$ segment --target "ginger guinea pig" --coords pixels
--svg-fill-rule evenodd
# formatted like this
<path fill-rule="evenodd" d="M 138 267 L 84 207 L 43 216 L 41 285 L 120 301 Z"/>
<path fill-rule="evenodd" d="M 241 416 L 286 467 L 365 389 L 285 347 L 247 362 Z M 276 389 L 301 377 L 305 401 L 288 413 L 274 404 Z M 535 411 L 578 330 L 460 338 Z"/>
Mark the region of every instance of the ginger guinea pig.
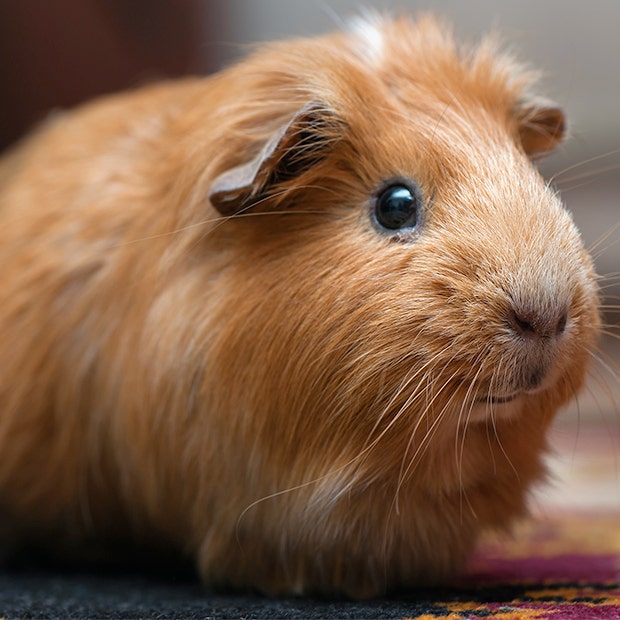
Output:
<path fill-rule="evenodd" d="M 269 45 L 241 63 L 213 77 L 153 86 L 98 101 L 51 121 L 2 161 L 0 172 L 0 502 L 4 535 L 49 541 L 58 547 L 125 540 L 143 544 L 169 544 L 194 558 L 206 585 L 257 589 L 268 594 L 333 593 L 364 597 L 446 580 L 461 567 L 482 529 L 504 528 L 525 511 L 528 488 L 544 475 L 545 433 L 558 408 L 572 398 L 581 385 L 598 330 L 597 289 L 592 264 L 569 215 L 530 160 L 554 147 L 563 136 L 564 114 L 530 93 L 532 77 L 488 42 L 475 49 L 461 49 L 433 18 L 391 20 L 378 17 L 354 22 L 347 32 Z"/>

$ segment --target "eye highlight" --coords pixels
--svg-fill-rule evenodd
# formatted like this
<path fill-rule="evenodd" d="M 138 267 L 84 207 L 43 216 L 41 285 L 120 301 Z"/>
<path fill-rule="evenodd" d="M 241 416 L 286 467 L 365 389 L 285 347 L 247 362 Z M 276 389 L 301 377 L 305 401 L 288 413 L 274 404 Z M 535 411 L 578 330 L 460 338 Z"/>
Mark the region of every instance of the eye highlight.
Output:
<path fill-rule="evenodd" d="M 382 189 L 374 201 L 373 218 L 375 223 L 378 228 L 388 233 L 396 233 L 400 231 L 415 229 L 419 221 L 421 202 L 421 197 L 419 189 L 415 185 L 399 181 L 395 181 Z"/>

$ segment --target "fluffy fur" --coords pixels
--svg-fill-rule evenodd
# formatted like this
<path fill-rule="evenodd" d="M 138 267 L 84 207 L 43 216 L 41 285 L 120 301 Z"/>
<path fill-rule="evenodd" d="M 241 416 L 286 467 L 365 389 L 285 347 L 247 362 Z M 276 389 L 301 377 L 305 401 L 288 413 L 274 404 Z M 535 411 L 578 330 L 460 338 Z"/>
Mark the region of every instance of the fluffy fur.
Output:
<path fill-rule="evenodd" d="M 458 48 L 444 26 L 424 16 L 417 21 L 380 19 L 331 36 L 271 44 L 238 65 L 213 77 L 158 85 L 101 100 L 52 120 L 1 162 L 0 175 L 0 502 L 4 532 L 69 546 L 93 539 L 171 544 L 195 557 L 206 584 L 254 588 L 267 593 L 341 593 L 360 597 L 445 580 L 460 568 L 483 528 L 504 528 L 525 511 L 528 487 L 544 475 L 545 432 L 555 413 L 580 388 L 599 325 L 593 267 L 568 213 L 531 164 L 531 158 L 556 146 L 564 131 L 562 112 L 531 96 L 532 77 L 488 42 L 475 49 Z M 414 180 L 425 198 L 417 230 L 401 237 L 384 234 L 372 221 L 373 202 L 381 186 L 394 177 Z"/>

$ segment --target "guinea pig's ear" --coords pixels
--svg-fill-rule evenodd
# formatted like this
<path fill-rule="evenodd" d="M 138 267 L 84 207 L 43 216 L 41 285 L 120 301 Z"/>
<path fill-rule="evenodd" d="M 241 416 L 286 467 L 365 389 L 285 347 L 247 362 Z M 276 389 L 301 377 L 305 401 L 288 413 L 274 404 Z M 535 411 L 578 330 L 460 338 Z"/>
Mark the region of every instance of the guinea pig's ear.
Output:
<path fill-rule="evenodd" d="M 543 155 L 554 149 L 564 138 L 566 130 L 566 122 L 564 113 L 560 108 L 548 103 L 540 103 L 542 104 L 524 105 L 518 109 L 517 116 L 519 137 L 523 148 L 528 155 L 533 158 Z"/>
<path fill-rule="evenodd" d="M 227 216 L 250 210 L 265 197 L 276 184 L 292 179 L 322 160 L 327 154 L 331 145 L 341 136 L 343 125 L 342 121 L 322 103 L 311 103 L 303 108 L 287 123 L 274 133 L 254 159 L 224 172 L 215 179 L 210 188 L 209 199 L 212 205 L 223 215 Z"/>

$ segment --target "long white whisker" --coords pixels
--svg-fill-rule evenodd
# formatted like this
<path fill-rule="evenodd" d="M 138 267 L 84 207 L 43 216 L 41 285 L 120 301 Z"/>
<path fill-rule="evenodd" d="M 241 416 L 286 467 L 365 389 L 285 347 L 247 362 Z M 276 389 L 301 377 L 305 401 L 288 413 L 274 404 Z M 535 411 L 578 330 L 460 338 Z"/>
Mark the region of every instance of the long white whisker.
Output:
<path fill-rule="evenodd" d="M 553 183 L 564 175 L 568 172 L 577 168 L 582 167 L 588 164 L 620 153 L 620 149 L 615 149 L 608 152 L 582 161 L 571 165 L 556 173 L 550 179 L 549 183 Z"/>
<path fill-rule="evenodd" d="M 471 510 L 475 515 L 475 512 L 466 491 L 463 479 L 463 461 L 465 449 L 466 435 L 472 411 L 475 404 L 476 388 L 479 377 L 483 369 L 483 362 L 485 355 L 484 351 L 477 356 L 474 366 L 478 365 L 477 371 L 469 385 L 459 412 L 457 425 L 457 429 L 455 441 L 456 461 L 459 480 L 460 504 L 460 512 L 461 522 L 463 519 L 463 497 Z M 464 422 L 462 419 L 463 413 L 467 407 L 467 412 Z M 459 429 L 462 429 L 462 436 L 459 443 Z"/>
<path fill-rule="evenodd" d="M 568 183 L 581 180 L 586 180 L 589 182 L 591 182 L 595 176 L 604 174 L 608 172 L 612 172 L 620 169 L 620 164 L 610 164 L 610 165 L 599 168 L 589 171 L 587 171 L 561 179 L 561 183 Z M 565 188 L 561 188 L 562 193 L 564 193 L 568 190 Z"/>
<path fill-rule="evenodd" d="M 396 490 L 395 501 L 397 504 L 399 492 L 408 475 L 416 468 L 412 465 L 417 461 L 419 455 L 423 455 L 426 451 L 445 413 L 458 394 L 455 392 L 448 397 L 448 401 L 437 415 L 431 425 L 428 427 L 425 435 L 420 442 L 411 458 L 407 467 L 399 477 L 399 482 Z M 454 380 L 459 371 L 455 371 L 450 377 L 446 379 L 440 389 L 434 394 L 425 410 L 428 411 L 443 392 Z M 420 423 L 422 418 L 419 419 L 413 432 L 415 432 Z M 426 419 L 429 416 L 421 416 Z"/>
<path fill-rule="evenodd" d="M 498 432 L 495 416 L 494 404 L 491 402 L 489 405 L 489 415 L 488 419 L 490 419 L 495 439 L 500 450 L 515 475 L 517 480 L 520 480 L 520 476 L 512 461 L 504 447 Z M 497 379 L 499 382 L 499 374 L 501 367 L 501 362 L 496 372 Z M 510 368 L 506 372 L 507 376 L 510 370 Z"/>

